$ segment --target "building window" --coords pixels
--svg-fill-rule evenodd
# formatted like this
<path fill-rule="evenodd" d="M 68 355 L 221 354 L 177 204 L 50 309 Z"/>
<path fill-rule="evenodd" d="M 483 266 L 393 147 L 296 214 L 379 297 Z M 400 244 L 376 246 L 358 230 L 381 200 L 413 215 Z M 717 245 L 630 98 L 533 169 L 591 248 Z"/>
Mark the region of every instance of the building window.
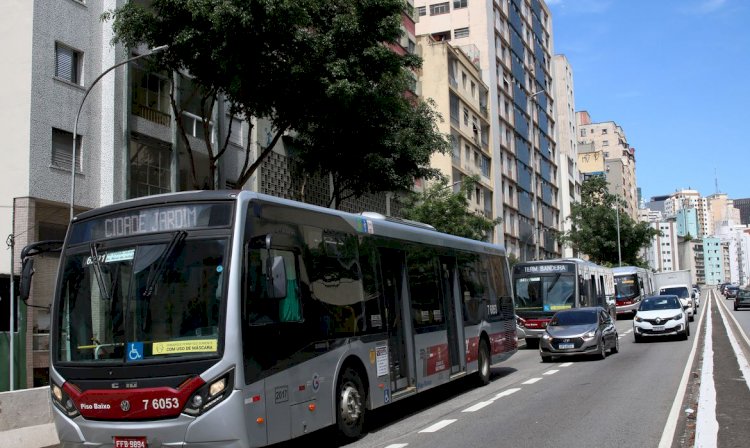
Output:
<path fill-rule="evenodd" d="M 231 117 L 231 127 L 230 142 L 241 147 L 244 147 L 243 130 L 243 125 L 242 127 L 243 119 L 236 117 Z"/>
<path fill-rule="evenodd" d="M 609 146 L 609 141 L 607 140 L 603 140 L 602 145 L 605 146 Z"/>
<path fill-rule="evenodd" d="M 445 14 L 449 13 L 449 4 L 448 2 L 444 2 L 442 3 L 441 3 L 430 5 L 430 16 Z"/>
<path fill-rule="evenodd" d="M 129 189 L 131 198 L 170 192 L 170 186 L 171 180 L 171 166 L 172 150 L 170 144 L 136 134 L 132 134 L 130 142 L 130 184 Z"/>
<path fill-rule="evenodd" d="M 457 29 L 454 30 L 454 39 L 470 37 L 469 36 L 469 29 L 470 28 L 466 27 L 465 28 L 461 28 Z"/>
<path fill-rule="evenodd" d="M 585 137 L 586 135 L 586 129 L 581 129 L 580 135 L 582 136 L 580 137 Z"/>
<path fill-rule="evenodd" d="M 418 6 L 416 9 L 418 17 L 419 16 L 425 16 L 426 14 L 426 6 Z"/>
<path fill-rule="evenodd" d="M 72 163 L 72 148 L 73 134 L 59 129 L 52 128 L 52 143 L 51 166 L 65 170 L 70 170 Z M 77 173 L 82 173 L 81 160 L 81 136 L 77 134 L 76 141 L 76 158 L 75 169 Z"/>
<path fill-rule="evenodd" d="M 468 3 L 468 0 L 454 0 L 453 3 L 453 8 L 455 9 L 466 8 Z"/>
<path fill-rule="evenodd" d="M 83 57 L 84 54 L 60 43 L 55 43 L 55 77 L 75 84 L 81 85 L 82 76 L 81 76 Z"/>
<path fill-rule="evenodd" d="M 606 129 L 602 129 L 602 132 L 600 133 L 604 134 L 602 135 L 607 134 L 608 130 Z"/>

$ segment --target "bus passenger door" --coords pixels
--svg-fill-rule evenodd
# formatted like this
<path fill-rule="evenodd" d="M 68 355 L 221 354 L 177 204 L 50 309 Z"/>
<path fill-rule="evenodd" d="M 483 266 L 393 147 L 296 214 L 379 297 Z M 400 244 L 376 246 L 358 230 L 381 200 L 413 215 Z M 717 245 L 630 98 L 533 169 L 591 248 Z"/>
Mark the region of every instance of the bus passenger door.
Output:
<path fill-rule="evenodd" d="M 388 343 L 391 385 L 391 391 L 396 392 L 410 386 L 410 380 L 413 376 L 408 373 L 414 369 L 409 366 L 408 348 L 414 343 L 406 336 L 411 334 L 411 322 L 409 318 L 404 318 L 403 288 L 405 287 L 404 276 L 404 263 L 405 257 L 403 251 L 381 248 L 379 250 L 384 302 L 384 314 L 386 319 L 389 341 Z"/>
<path fill-rule="evenodd" d="M 458 373 L 462 370 L 461 359 L 465 359 L 465 354 L 460 353 L 465 349 L 465 345 L 459 342 L 464 340 L 462 328 L 461 329 L 461 335 L 459 335 L 458 320 L 457 310 L 462 306 L 462 302 L 458 300 L 458 278 L 455 257 L 440 257 L 442 285 L 444 302 L 443 304 L 447 326 L 447 337 L 451 368 L 451 375 Z M 463 315 L 460 320 L 463 322 Z"/>

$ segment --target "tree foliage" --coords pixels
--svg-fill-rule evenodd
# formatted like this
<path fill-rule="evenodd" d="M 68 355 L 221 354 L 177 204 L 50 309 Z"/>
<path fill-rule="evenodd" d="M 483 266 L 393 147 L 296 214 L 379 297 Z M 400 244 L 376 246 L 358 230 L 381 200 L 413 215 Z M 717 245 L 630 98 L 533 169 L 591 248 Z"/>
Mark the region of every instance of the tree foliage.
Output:
<path fill-rule="evenodd" d="M 433 178 L 437 172 L 429 167 L 429 156 L 436 151 L 447 152 L 450 143 L 435 127 L 439 117 L 432 106 L 407 92 L 422 61 L 415 55 L 396 53 L 391 45 L 401 37 L 401 14 L 405 6 L 404 0 L 153 0 L 147 9 L 132 1 L 102 17 L 114 21 L 115 40 L 129 47 L 169 45 L 168 49 L 154 55 L 155 69 L 189 74 L 194 84 L 200 87 L 205 103 L 212 104 L 220 94 L 232 104 L 232 112 L 246 116 L 268 117 L 275 133 L 267 145 L 259 148 L 247 148 L 238 183 L 242 185 L 248 180 L 281 137 L 290 131 L 294 137 L 295 156 L 308 174 L 331 175 L 335 187 L 330 200 L 336 204 L 347 197 L 367 193 L 411 188 L 415 178 Z M 215 152 L 207 140 L 211 163 L 216 164 L 226 148 L 227 139 Z"/>
<path fill-rule="evenodd" d="M 619 216 L 620 250 L 623 265 L 642 266 L 646 264 L 639 256 L 640 251 L 651 244 L 652 238 L 660 233 L 643 222 L 636 222 L 627 213 L 623 213 L 624 202 L 615 195 L 609 193 L 606 178 L 602 176 L 594 176 L 583 182 L 582 187 L 581 202 L 571 205 L 571 213 L 568 218 L 571 222 L 571 229 L 560 236 L 560 242 L 572 247 L 575 252 L 586 254 L 596 263 L 614 266 L 618 266 L 618 247 L 617 232 L 618 208 Z"/>
<path fill-rule="evenodd" d="M 404 218 L 429 224 L 442 232 L 477 240 L 486 240 L 492 233 L 494 227 L 502 222 L 501 218 L 491 220 L 480 214 L 472 212 L 469 207 L 470 203 L 469 197 L 479 179 L 475 176 L 464 177 L 460 184 L 459 190 L 454 192 L 446 177 L 442 176 L 436 180 L 430 182 L 422 192 L 411 192 L 406 198 L 402 199 L 404 206 L 402 213 Z"/>

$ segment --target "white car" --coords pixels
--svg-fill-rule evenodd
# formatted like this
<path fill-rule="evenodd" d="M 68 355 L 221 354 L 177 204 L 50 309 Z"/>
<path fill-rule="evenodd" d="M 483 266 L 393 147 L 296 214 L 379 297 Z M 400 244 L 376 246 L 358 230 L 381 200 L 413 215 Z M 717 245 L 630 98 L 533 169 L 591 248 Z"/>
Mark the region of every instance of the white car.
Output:
<path fill-rule="evenodd" d="M 695 306 L 696 309 L 700 307 L 700 301 L 701 293 L 699 288 L 695 288 L 694 286 L 693 291 L 693 295 Z"/>
<path fill-rule="evenodd" d="M 691 308 L 684 309 L 681 302 L 677 296 L 673 295 L 660 295 L 646 298 L 642 300 L 633 320 L 633 326 L 635 342 L 641 342 L 644 338 L 651 337 L 677 335 L 683 340 L 687 340 L 689 335 L 690 328 L 689 327 L 688 312 Z"/>

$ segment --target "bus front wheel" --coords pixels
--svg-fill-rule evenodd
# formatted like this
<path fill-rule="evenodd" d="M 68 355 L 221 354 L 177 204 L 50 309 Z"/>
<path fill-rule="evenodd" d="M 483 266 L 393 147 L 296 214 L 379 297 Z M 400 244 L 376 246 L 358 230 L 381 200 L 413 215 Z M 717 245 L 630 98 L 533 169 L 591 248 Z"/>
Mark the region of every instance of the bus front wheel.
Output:
<path fill-rule="evenodd" d="M 351 368 L 346 368 L 340 377 L 338 382 L 337 397 L 337 424 L 339 432 L 345 439 L 355 439 L 360 437 L 363 431 L 365 412 L 365 395 L 363 383 L 357 371 Z"/>

